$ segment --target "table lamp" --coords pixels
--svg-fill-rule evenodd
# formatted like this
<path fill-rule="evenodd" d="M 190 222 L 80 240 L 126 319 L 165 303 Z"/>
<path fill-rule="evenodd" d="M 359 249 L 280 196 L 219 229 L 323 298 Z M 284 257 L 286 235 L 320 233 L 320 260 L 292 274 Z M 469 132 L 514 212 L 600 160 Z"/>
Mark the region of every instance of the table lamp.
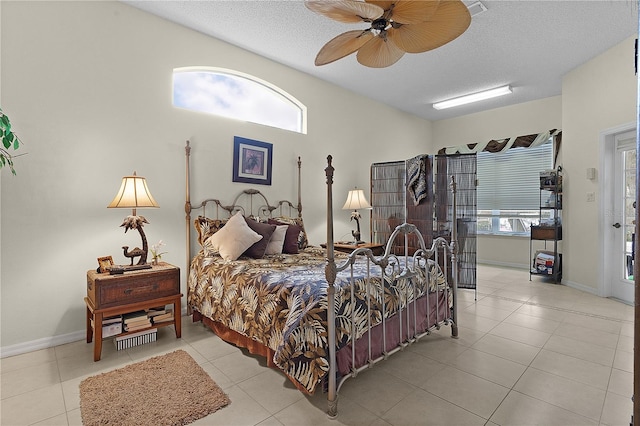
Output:
<path fill-rule="evenodd" d="M 362 244 L 365 242 L 361 240 L 361 236 L 359 220 L 361 216 L 357 209 L 371 209 L 372 207 L 366 199 L 363 190 L 355 188 L 354 190 L 350 190 L 348 194 L 347 199 L 343 207 L 343 210 L 349 210 L 353 209 L 350 220 L 356 220 L 357 230 L 353 231 L 352 232 L 356 244 Z"/>
<path fill-rule="evenodd" d="M 134 171 L 132 176 L 123 176 L 120 189 L 115 197 L 107 207 L 110 208 L 132 208 L 132 214 L 126 217 L 120 226 L 125 227 L 125 233 L 130 229 L 137 229 L 142 239 L 142 249 L 137 247 L 129 251 L 129 246 L 123 246 L 124 256 L 131 259 L 131 265 L 123 267 L 128 270 L 151 268 L 151 265 L 147 264 L 148 244 L 143 228 L 144 223 L 150 223 L 142 216 L 138 216 L 136 212 L 137 208 L 159 207 L 149 190 L 145 178 L 137 175 Z M 138 265 L 133 265 L 134 258 L 139 257 Z"/>

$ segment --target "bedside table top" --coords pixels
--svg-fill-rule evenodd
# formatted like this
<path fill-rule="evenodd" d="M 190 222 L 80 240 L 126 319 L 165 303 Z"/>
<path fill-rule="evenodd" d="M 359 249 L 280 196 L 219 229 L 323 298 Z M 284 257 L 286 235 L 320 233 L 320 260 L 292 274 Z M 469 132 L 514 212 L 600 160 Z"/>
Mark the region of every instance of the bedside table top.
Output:
<path fill-rule="evenodd" d="M 111 277 L 138 276 L 147 274 L 173 270 L 174 269 L 179 269 L 178 267 L 168 263 L 164 262 L 159 262 L 158 265 L 151 265 L 151 268 L 135 270 L 127 271 L 121 274 L 114 274 L 112 275 L 107 272 L 103 273 L 97 272 L 95 269 L 87 271 L 87 276 L 94 278 L 99 277 L 101 280 L 110 278 Z"/>
<path fill-rule="evenodd" d="M 358 248 L 368 248 L 370 249 L 381 248 L 385 246 L 383 244 L 373 243 L 364 243 L 360 244 L 350 243 L 341 243 L 338 242 L 334 243 L 334 248 L 338 248 L 349 249 L 354 250 Z M 326 248 L 327 244 L 322 242 L 321 247 Z"/>

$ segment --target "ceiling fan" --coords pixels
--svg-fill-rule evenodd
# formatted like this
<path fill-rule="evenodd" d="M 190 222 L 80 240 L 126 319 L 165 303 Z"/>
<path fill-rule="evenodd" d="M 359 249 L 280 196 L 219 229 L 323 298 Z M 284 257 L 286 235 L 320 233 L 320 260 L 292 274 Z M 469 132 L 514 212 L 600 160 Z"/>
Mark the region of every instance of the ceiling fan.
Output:
<path fill-rule="evenodd" d="M 470 12 L 461 0 L 308 0 L 304 3 L 310 10 L 340 22 L 349 23 L 367 22 L 371 24 L 369 29 L 347 31 L 332 39 L 321 48 L 315 60 L 315 66 L 325 65 L 347 56 L 357 51 L 357 59 L 360 64 L 375 68 L 387 67 L 397 62 L 406 53 L 420 53 L 437 48 L 453 40 L 466 31 L 471 21 Z"/>

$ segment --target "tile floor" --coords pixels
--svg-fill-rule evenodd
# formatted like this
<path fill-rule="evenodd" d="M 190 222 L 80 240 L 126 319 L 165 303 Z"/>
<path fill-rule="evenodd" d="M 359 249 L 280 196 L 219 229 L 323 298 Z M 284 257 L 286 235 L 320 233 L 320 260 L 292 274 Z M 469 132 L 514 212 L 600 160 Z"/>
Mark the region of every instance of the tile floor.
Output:
<path fill-rule="evenodd" d="M 460 339 L 451 339 L 449 327 L 441 329 L 374 368 L 345 383 L 341 391 L 338 418 L 330 421 L 324 413 L 326 402 L 322 393 L 308 398 L 294 388 L 282 374 L 265 366 L 264 361 L 222 341 L 201 325 L 183 319 L 183 339 L 175 339 L 171 328 L 160 329 L 157 342 L 118 352 L 107 340 L 100 363 L 92 362 L 92 345 L 81 341 L 0 360 L 1 408 L 0 424 L 5 425 L 81 425 L 78 385 L 83 378 L 179 348 L 190 353 L 228 394 L 232 403 L 227 407 L 193 424 L 198 425 L 309 425 L 313 424 L 422 425 L 524 425 L 628 425 L 632 411 L 633 310 L 631 306 L 558 285 L 542 282 L 538 276 L 530 283 L 527 271 L 480 265 L 478 269 L 478 296 L 475 302 L 473 290 L 460 290 L 459 295 Z"/>

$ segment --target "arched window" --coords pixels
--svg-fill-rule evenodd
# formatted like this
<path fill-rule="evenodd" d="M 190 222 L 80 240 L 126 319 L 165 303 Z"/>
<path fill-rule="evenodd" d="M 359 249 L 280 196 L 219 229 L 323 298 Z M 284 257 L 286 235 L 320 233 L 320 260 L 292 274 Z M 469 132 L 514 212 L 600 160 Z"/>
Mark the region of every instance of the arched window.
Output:
<path fill-rule="evenodd" d="M 231 70 L 218 68 L 201 68 L 190 67 L 174 69 L 173 75 L 173 105 L 180 108 L 203 112 L 265 125 L 306 134 L 306 107 L 292 96 L 274 85 L 250 75 Z"/>

